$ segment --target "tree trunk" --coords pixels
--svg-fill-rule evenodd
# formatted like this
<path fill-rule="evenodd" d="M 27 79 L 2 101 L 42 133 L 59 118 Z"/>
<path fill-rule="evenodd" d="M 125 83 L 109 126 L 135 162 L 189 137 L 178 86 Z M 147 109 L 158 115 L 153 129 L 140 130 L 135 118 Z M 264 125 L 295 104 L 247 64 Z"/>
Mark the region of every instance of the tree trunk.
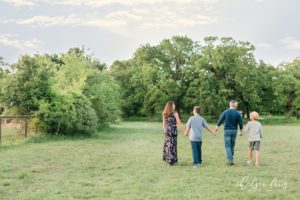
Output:
<path fill-rule="evenodd" d="M 289 110 L 288 109 L 285 113 L 285 117 L 288 119 L 292 118 L 291 117 L 291 111 Z"/>
<path fill-rule="evenodd" d="M 242 117 L 244 120 L 246 112 L 245 109 L 243 109 L 242 113 Z"/>
<path fill-rule="evenodd" d="M 245 107 L 246 111 L 247 119 L 250 119 L 250 107 L 249 103 L 245 103 Z"/>

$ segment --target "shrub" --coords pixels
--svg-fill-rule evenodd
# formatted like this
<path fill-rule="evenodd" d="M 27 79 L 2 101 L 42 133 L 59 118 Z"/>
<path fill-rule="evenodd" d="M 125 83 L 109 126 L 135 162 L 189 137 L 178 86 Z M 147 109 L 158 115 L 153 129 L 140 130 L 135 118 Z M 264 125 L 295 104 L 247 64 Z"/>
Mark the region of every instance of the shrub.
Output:
<path fill-rule="evenodd" d="M 42 131 L 48 134 L 63 135 L 89 134 L 92 134 L 96 132 L 98 118 L 94 110 L 90 101 L 85 97 L 81 95 L 71 94 L 72 95 L 58 96 L 50 103 L 44 102 L 40 102 L 40 109 L 37 113 L 38 121 L 38 128 Z"/>

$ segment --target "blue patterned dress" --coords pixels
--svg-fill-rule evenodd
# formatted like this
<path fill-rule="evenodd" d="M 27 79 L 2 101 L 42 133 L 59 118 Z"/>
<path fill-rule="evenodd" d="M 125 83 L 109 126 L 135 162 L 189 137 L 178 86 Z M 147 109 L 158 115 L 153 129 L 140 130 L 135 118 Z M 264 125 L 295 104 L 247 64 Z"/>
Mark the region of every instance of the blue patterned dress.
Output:
<path fill-rule="evenodd" d="M 165 137 L 163 151 L 163 161 L 165 161 L 170 164 L 172 164 L 177 163 L 178 159 L 177 158 L 177 132 L 178 134 L 177 128 L 175 114 L 173 113 L 172 112 L 170 116 L 165 118 L 166 126 L 165 130 L 164 128 L 164 133 Z"/>

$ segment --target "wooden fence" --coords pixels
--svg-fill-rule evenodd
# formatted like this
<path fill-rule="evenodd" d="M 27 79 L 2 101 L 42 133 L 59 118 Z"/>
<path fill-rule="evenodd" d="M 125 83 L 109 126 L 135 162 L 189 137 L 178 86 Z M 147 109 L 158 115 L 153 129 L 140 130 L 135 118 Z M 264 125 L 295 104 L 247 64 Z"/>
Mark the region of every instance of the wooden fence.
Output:
<path fill-rule="evenodd" d="M 24 120 L 25 128 L 24 126 L 25 132 L 24 130 L 25 134 L 24 132 L 25 136 L 25 139 L 29 134 L 29 125 L 30 119 L 34 117 L 35 116 L 27 115 L 20 115 L 18 116 L 0 116 L 0 145 L 2 142 L 2 119 L 19 119 Z"/>

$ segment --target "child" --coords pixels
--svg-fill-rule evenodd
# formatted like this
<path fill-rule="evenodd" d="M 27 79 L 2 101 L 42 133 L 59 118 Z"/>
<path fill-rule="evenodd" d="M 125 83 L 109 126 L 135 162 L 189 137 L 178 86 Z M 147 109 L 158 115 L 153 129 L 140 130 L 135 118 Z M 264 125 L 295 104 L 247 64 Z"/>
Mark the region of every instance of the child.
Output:
<path fill-rule="evenodd" d="M 250 120 L 252 121 L 249 121 L 244 129 L 240 134 L 240 136 L 247 132 L 249 133 L 249 148 L 248 159 L 247 164 L 252 165 L 252 154 L 253 150 L 255 151 L 256 155 L 256 160 L 255 165 L 258 166 L 259 166 L 260 158 L 260 141 L 262 138 L 262 127 L 261 123 L 257 121 L 259 117 L 259 114 L 256 112 L 252 112 L 250 115 Z"/>
<path fill-rule="evenodd" d="M 202 144 L 202 131 L 203 127 L 205 128 L 214 135 L 216 134 L 209 128 L 207 123 L 205 119 L 199 115 L 200 113 L 200 108 L 199 106 L 195 106 L 193 110 L 193 112 L 194 116 L 190 117 L 187 123 L 187 128 L 184 134 L 187 136 L 189 135 L 189 138 L 191 143 L 193 160 L 194 168 L 200 167 L 200 166 L 202 162 L 202 152 L 201 148 Z"/>

